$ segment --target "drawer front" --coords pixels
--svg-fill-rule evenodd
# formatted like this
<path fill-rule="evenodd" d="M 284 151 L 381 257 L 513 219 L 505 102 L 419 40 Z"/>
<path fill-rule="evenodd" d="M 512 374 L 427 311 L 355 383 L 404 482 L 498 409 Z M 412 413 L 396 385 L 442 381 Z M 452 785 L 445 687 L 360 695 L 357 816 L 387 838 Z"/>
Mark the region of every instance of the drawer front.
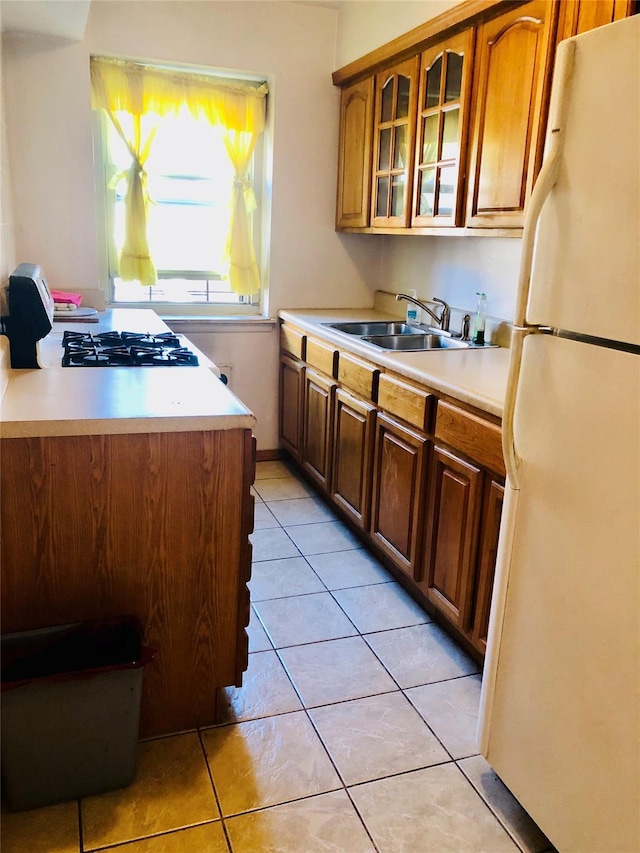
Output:
<path fill-rule="evenodd" d="M 304 353 L 306 340 L 306 336 L 294 329 L 286 325 L 281 327 L 280 332 L 280 344 L 281 350 L 287 352 L 304 361 Z"/>
<path fill-rule="evenodd" d="M 506 475 L 502 450 L 501 427 L 478 416 L 460 409 L 448 403 L 440 401 L 437 408 L 435 438 L 460 451 L 486 468 L 504 477 Z"/>
<path fill-rule="evenodd" d="M 310 365 L 329 376 L 336 379 L 337 375 L 338 353 L 334 346 L 321 342 L 312 338 L 308 338 L 307 341 L 305 361 Z"/>
<path fill-rule="evenodd" d="M 375 402 L 377 394 L 377 387 L 380 370 L 344 352 L 340 352 L 338 370 L 338 379 L 340 383 L 354 392 L 360 397 Z"/>
<path fill-rule="evenodd" d="M 404 383 L 385 374 L 381 374 L 379 378 L 378 393 L 378 403 L 379 407 L 423 431 L 428 431 L 431 410 L 434 397 L 427 391 Z"/>

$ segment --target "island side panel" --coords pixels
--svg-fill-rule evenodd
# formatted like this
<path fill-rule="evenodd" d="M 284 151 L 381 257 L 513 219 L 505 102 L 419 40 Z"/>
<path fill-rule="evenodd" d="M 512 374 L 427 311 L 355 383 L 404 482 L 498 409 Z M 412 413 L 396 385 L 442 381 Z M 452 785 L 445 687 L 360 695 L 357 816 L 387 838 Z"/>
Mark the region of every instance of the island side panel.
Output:
<path fill-rule="evenodd" d="M 2 522 L 2 633 L 132 613 L 142 620 L 145 642 L 158 650 L 157 660 L 144 671 L 141 734 L 151 736 L 215 722 L 215 689 L 237 683 L 246 663 L 246 648 L 241 648 L 247 597 L 247 504 L 250 500 L 246 455 L 251 446 L 249 430 L 5 439 L 0 440 L 0 502 Z"/>

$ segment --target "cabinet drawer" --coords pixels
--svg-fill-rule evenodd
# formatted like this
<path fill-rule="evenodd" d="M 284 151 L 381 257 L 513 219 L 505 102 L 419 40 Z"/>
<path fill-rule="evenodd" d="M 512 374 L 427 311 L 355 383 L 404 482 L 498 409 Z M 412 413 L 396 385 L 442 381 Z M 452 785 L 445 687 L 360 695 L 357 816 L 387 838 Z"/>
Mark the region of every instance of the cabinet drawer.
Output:
<path fill-rule="evenodd" d="M 307 339 L 305 362 L 333 378 L 337 377 L 338 352 L 334 346 L 327 344 L 311 338 Z"/>
<path fill-rule="evenodd" d="M 280 344 L 281 350 L 287 352 L 300 359 L 304 360 L 305 354 L 304 352 L 305 348 L 306 336 L 294 329 L 287 326 L 281 326 L 280 333 Z"/>
<path fill-rule="evenodd" d="M 378 403 L 379 407 L 423 431 L 427 431 L 429 427 L 430 414 L 433 403 L 433 396 L 427 391 L 404 383 L 385 374 L 381 374 L 379 378 L 378 395 Z"/>
<path fill-rule="evenodd" d="M 501 439 L 501 427 L 447 403 L 440 401 L 437 408 L 435 435 L 437 439 L 455 448 L 483 466 L 505 477 L 505 471 Z"/>
<path fill-rule="evenodd" d="M 377 384 L 380 370 L 346 353 L 340 352 L 338 370 L 338 381 L 363 398 L 374 401 L 377 393 Z"/>

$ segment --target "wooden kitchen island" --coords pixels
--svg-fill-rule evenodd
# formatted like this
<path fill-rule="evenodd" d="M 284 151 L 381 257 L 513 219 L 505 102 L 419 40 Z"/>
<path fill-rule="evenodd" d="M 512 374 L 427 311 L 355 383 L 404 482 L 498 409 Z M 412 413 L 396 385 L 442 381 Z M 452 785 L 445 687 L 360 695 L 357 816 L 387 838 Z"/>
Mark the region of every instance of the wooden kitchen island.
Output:
<path fill-rule="evenodd" d="M 216 722 L 216 695 L 221 687 L 240 684 L 249 659 L 246 627 L 249 618 L 250 534 L 253 522 L 253 499 L 249 492 L 254 476 L 253 416 L 207 367 L 183 368 L 53 368 L 11 371 L 2 402 L 0 454 L 2 633 L 127 614 L 138 616 L 144 628 L 144 642 L 158 651 L 156 660 L 144 670 L 141 716 L 142 737 L 178 731 Z M 47 353 L 56 342 L 45 339 Z"/>

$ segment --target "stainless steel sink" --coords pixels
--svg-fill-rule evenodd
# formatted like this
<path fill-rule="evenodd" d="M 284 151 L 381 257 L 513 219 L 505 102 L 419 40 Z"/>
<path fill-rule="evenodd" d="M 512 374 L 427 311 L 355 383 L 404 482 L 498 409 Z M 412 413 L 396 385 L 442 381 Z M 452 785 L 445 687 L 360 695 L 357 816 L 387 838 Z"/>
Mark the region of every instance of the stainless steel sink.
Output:
<path fill-rule="evenodd" d="M 388 321 L 374 321 L 370 322 L 357 322 L 333 323 L 327 324 L 332 328 L 337 331 L 359 336 L 365 336 L 372 335 L 379 336 L 417 334 L 424 334 L 424 330 L 400 321 L 394 322 Z"/>
<path fill-rule="evenodd" d="M 363 335 L 362 340 L 384 349 L 400 351 L 418 351 L 438 349 L 462 349 L 470 347 L 468 342 L 437 334 L 393 334 L 391 335 Z"/>

